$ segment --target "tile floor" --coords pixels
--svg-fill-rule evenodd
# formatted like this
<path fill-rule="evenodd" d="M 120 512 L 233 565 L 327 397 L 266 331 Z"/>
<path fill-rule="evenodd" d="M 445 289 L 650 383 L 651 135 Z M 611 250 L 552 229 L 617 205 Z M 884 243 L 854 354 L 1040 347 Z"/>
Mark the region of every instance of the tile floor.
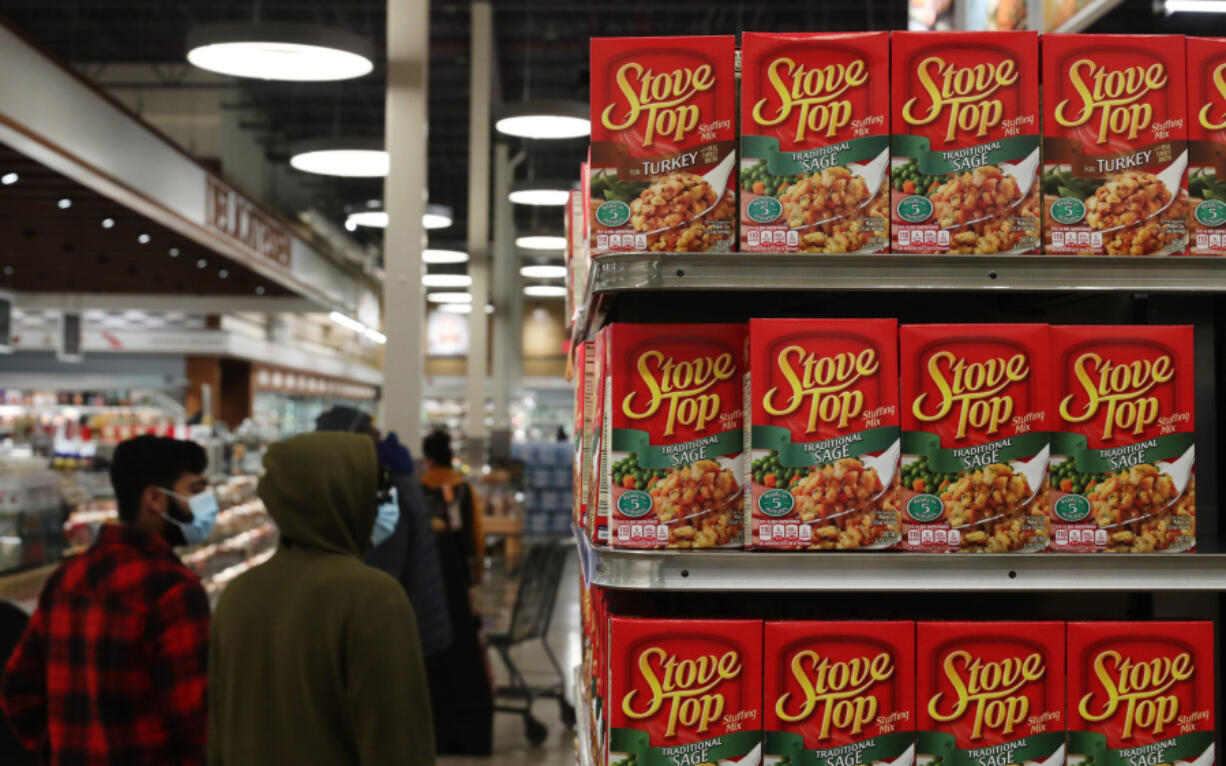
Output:
<path fill-rule="evenodd" d="M 549 737 L 541 747 L 534 747 L 528 744 L 523 731 L 522 718 L 511 714 L 496 713 L 494 721 L 494 754 L 489 758 L 444 756 L 438 759 L 438 766 L 570 766 L 576 763 L 573 732 L 561 723 L 557 703 L 545 699 L 534 706 L 534 716 L 549 728 Z M 579 600 L 576 568 L 577 560 L 572 552 L 562 577 L 548 639 L 550 646 L 565 672 L 567 696 L 573 700 L 572 670 L 579 662 L 581 657 Z M 529 682 L 547 683 L 555 677 L 544 651 L 532 643 L 512 650 L 513 658 Z M 496 678 L 501 683 L 505 677 L 505 671 L 498 658 L 491 656 Z"/>

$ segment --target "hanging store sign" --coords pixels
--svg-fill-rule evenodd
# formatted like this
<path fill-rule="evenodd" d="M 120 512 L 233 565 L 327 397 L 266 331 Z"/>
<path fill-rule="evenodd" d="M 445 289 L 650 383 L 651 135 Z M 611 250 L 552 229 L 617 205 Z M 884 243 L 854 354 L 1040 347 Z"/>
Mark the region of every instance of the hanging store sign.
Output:
<path fill-rule="evenodd" d="M 463 357 L 469 353 L 469 317 L 465 314 L 445 313 L 437 310 L 429 311 L 427 319 L 427 357 Z"/>
<path fill-rule="evenodd" d="M 261 258 L 267 259 L 287 268 L 291 265 L 292 236 L 286 226 L 266 213 L 233 189 L 212 176 L 206 175 L 206 225 L 212 230 L 221 234 L 238 246 Z"/>

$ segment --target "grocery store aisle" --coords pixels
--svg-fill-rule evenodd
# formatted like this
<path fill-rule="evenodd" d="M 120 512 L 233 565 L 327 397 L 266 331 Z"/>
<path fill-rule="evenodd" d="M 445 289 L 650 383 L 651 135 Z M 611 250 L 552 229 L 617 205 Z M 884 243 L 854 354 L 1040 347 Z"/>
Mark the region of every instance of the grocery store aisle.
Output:
<path fill-rule="evenodd" d="M 494 717 L 494 752 L 491 758 L 459 757 L 446 756 L 438 759 L 438 766 L 570 766 L 575 763 L 573 732 L 561 723 L 557 703 L 545 699 L 534 706 L 534 715 L 549 728 L 549 737 L 541 747 L 534 747 L 528 744 L 524 734 L 522 717 L 500 713 Z M 572 670 L 581 660 L 580 624 L 577 559 L 572 549 L 562 576 L 548 639 L 551 648 L 564 670 L 567 698 L 574 701 Z M 513 658 L 530 683 L 549 683 L 554 677 L 554 672 L 539 644 L 530 644 L 512 651 Z M 490 660 L 497 683 L 505 682 L 506 673 L 499 660 L 491 655 Z"/>

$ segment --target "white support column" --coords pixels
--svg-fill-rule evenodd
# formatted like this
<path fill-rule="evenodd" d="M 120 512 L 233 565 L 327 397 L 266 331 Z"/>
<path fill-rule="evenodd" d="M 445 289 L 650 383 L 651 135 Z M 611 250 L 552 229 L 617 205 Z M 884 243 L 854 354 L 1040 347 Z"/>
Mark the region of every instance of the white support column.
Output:
<path fill-rule="evenodd" d="M 488 330 L 489 320 L 485 312 L 489 294 L 490 246 L 490 143 L 492 91 L 493 17 L 491 4 L 486 0 L 478 0 L 471 5 L 470 93 L 468 226 L 469 274 L 471 278 L 472 309 L 469 318 L 470 343 L 467 364 L 467 391 L 468 413 L 466 429 L 467 456 L 471 467 L 477 468 L 483 458 L 488 431 L 485 421 L 486 383 L 489 347 Z"/>
<path fill-rule="evenodd" d="M 515 356 L 522 354 L 522 340 L 513 334 L 512 306 L 519 277 L 513 244 L 514 232 L 513 207 L 509 197 L 516 162 L 509 159 L 509 147 L 504 143 L 496 143 L 494 149 L 493 222 L 493 258 L 491 290 L 496 310 L 493 319 L 493 398 L 495 431 L 510 431 L 510 415 L 509 408 Z"/>
<path fill-rule="evenodd" d="M 387 27 L 388 85 L 386 97 L 385 145 L 392 165 L 385 181 L 384 202 L 390 218 L 384 237 L 385 282 L 383 300 L 386 335 L 383 402 L 384 430 L 396 430 L 405 444 L 415 449 L 421 438 L 422 381 L 424 370 L 424 298 L 421 280 L 425 232 L 422 224 L 427 171 L 429 1 L 425 0 L 388 0 Z"/>

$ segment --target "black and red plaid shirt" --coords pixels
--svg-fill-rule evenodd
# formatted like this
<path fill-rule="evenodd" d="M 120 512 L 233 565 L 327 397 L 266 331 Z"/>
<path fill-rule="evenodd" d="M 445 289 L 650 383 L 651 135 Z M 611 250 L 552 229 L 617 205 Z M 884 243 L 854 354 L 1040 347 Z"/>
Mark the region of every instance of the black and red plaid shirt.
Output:
<path fill-rule="evenodd" d="M 206 694 L 210 605 L 198 578 L 183 566 L 168 544 L 127 524 L 104 526 L 96 544 L 84 553 L 65 562 L 46 583 L 36 611 L 7 666 L 0 688 L 0 703 L 16 734 L 28 748 L 37 750 L 42 764 L 61 766 L 80 765 L 169 766 L 204 763 L 207 722 Z"/>

